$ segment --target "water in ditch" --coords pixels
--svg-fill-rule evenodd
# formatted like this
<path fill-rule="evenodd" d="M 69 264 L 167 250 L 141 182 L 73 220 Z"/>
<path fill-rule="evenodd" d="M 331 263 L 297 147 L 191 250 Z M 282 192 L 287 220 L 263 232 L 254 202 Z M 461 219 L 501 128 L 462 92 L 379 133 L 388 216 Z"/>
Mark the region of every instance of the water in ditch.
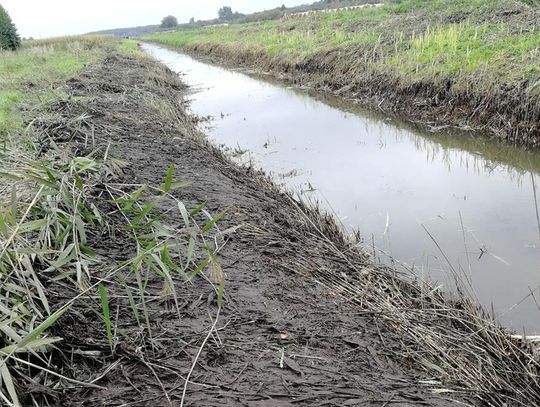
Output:
<path fill-rule="evenodd" d="M 411 267 L 419 274 L 429 275 L 443 285 L 450 286 L 453 272 L 471 279 L 475 295 L 509 327 L 532 334 L 540 333 L 540 266 L 540 224 L 535 193 L 540 186 L 540 154 L 489 141 L 481 136 L 448 131 L 436 133 L 421 131 L 406 123 L 361 109 L 353 104 L 329 97 L 314 96 L 307 91 L 287 87 L 267 79 L 201 62 L 189 56 L 154 45 L 143 44 L 145 51 L 182 75 L 183 80 L 194 88 L 191 105 L 194 114 L 213 117 L 207 133 L 215 143 L 226 146 L 242 159 L 249 159 L 304 198 L 319 201 L 325 208 L 334 212 L 348 230 L 359 230 L 368 248 L 384 261 L 392 258 Z"/>

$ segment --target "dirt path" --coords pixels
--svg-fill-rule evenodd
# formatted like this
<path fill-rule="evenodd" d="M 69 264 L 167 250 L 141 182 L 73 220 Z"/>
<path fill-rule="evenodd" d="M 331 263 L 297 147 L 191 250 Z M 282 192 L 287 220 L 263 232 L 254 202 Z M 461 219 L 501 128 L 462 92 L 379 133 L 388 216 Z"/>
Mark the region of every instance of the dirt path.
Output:
<path fill-rule="evenodd" d="M 362 269 L 366 279 L 373 270 L 361 252 L 350 253 L 354 269 L 332 249 L 333 245 L 345 243 L 334 223 L 281 194 L 263 175 L 233 165 L 198 135 L 195 129 L 196 120 L 184 114 L 182 101 L 187 91 L 171 73 L 151 61 L 112 56 L 101 65 L 89 68 L 82 77 L 69 82 L 68 88 L 74 99 L 71 104 L 58 104 L 53 111 L 64 124 L 85 113 L 87 118 L 80 132 L 93 132 L 98 147 L 107 148 L 111 155 L 128 163 L 121 177 L 124 181 L 159 185 L 172 162 L 178 175 L 192 184 L 176 193 L 190 208 L 207 200 L 207 209 L 213 213 L 229 207 L 227 215 L 219 222 L 221 229 L 240 226 L 226 241 L 218 256 L 226 277 L 226 300 L 216 322 L 218 310 L 215 292 L 202 276 L 190 283 L 178 283 L 181 318 L 171 311 L 170 302 L 158 296 L 160 288 L 157 280 L 150 280 L 149 285 L 157 295 L 149 304 L 153 335 L 150 339 L 139 327 L 121 297 L 122 291 L 111 289 L 112 302 L 119 338 L 114 356 L 110 355 L 102 324 L 95 316 L 76 309 L 59 326 L 56 332 L 72 350 L 56 357 L 70 359 L 72 374 L 82 380 L 95 378 L 98 372 L 106 372 L 96 383 L 101 388 L 77 388 L 48 395 L 61 406 L 111 406 L 180 405 L 187 374 L 201 346 L 205 344 L 194 368 L 185 397 L 185 406 L 449 406 L 455 404 L 419 382 L 430 378 L 426 374 L 407 366 L 407 349 L 399 335 L 370 311 L 350 301 L 338 290 L 324 284 L 323 273 L 341 275 L 345 280 L 359 278 L 354 271 Z M 113 238 L 97 234 L 92 236 L 100 254 L 112 261 L 124 259 L 133 249 L 121 232 Z M 150 94 L 162 102 L 152 111 L 145 102 Z M 49 126 L 50 132 L 70 138 L 60 127 Z M 83 138 L 72 136 L 71 141 L 83 152 Z M 58 300 L 70 296 L 60 290 Z M 332 235 L 332 245 L 323 237 Z M 181 220 L 169 219 L 172 225 Z M 29 391 L 44 392 L 39 388 Z"/>

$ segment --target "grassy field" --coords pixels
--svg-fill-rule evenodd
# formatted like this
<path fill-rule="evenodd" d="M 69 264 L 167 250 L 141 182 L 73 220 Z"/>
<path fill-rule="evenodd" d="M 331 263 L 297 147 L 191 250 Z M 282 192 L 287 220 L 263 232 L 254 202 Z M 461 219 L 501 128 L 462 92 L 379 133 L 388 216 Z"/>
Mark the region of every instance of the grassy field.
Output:
<path fill-rule="evenodd" d="M 4 138 L 22 133 L 24 122 L 38 111 L 45 109 L 47 104 L 58 98 L 61 86 L 69 77 L 81 71 L 85 65 L 96 61 L 103 56 L 107 47 L 115 47 L 113 40 L 102 37 L 89 37 L 75 40 L 68 38 L 52 41 L 31 41 L 25 42 L 22 49 L 17 52 L 0 51 L 0 137 Z"/>
<path fill-rule="evenodd" d="M 220 53 L 222 58 L 235 61 L 235 55 L 256 55 L 249 62 L 264 69 L 286 72 L 319 71 L 323 76 L 314 85 L 335 90 L 351 84 L 366 88 L 381 87 L 375 81 L 384 77 L 405 94 L 427 86 L 431 97 L 435 95 L 445 100 L 467 98 L 474 101 L 476 108 L 483 105 L 477 99 L 486 98 L 503 105 L 503 99 L 516 96 L 510 89 L 519 89 L 519 112 L 503 111 L 503 115 L 521 117 L 528 111 L 530 116 L 538 114 L 524 98 L 535 98 L 540 90 L 540 34 L 538 23 L 540 12 L 537 2 L 513 0 L 404 0 L 400 2 L 387 1 L 384 7 L 318 14 L 284 20 L 201 28 L 147 36 L 147 40 L 182 49 L 210 54 Z M 485 123 L 486 118 L 477 112 L 477 122 L 471 122 L 479 127 L 486 124 L 497 127 L 495 123 Z M 528 126 L 523 132 L 537 133 Z"/>

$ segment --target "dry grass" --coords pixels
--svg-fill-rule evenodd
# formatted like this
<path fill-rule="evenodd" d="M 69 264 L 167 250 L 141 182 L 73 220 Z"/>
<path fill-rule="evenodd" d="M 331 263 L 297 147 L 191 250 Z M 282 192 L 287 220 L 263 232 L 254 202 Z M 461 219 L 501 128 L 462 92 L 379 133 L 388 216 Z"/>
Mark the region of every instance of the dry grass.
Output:
<path fill-rule="evenodd" d="M 427 373 L 433 380 L 426 384 L 432 386 L 435 392 L 451 394 L 457 392 L 465 395 L 468 400 L 475 398 L 489 406 L 531 406 L 540 404 L 540 360 L 535 344 L 520 336 L 514 336 L 483 309 L 469 293 L 467 281 L 458 274 L 454 274 L 457 290 L 451 295 L 429 282 L 423 281 L 411 270 L 375 264 L 367 255 L 361 245 L 345 237 L 333 218 L 291 197 L 290 202 L 296 209 L 300 225 L 286 232 L 277 230 L 267 231 L 254 227 L 249 230 L 255 238 L 276 241 L 286 238 L 285 251 L 295 255 L 290 257 L 283 255 L 284 262 L 277 266 L 312 278 L 338 295 L 358 304 L 360 313 L 371 315 L 391 328 L 402 343 L 398 346 L 391 341 L 387 342 L 388 349 L 400 359 Z M 342 265 L 339 270 L 327 265 L 333 263 Z"/>

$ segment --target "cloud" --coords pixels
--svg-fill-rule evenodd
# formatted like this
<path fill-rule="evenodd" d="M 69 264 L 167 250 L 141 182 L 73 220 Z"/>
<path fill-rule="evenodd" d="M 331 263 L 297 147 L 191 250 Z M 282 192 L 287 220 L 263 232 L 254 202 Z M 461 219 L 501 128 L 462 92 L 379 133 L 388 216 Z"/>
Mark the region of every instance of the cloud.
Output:
<path fill-rule="evenodd" d="M 95 0 L 91 1 L 73 0 L 0 0 L 14 21 L 21 36 L 39 38 L 86 33 L 92 31 L 107 29 L 142 25 L 159 24 L 163 17 L 170 14 L 176 16 L 180 22 L 187 22 L 192 16 L 197 20 L 217 17 L 217 10 L 224 5 L 229 5 L 236 11 L 247 13 L 275 7 L 282 5 L 291 6 L 307 3 L 307 0 L 200 0 L 196 1 L 168 0 Z"/>

